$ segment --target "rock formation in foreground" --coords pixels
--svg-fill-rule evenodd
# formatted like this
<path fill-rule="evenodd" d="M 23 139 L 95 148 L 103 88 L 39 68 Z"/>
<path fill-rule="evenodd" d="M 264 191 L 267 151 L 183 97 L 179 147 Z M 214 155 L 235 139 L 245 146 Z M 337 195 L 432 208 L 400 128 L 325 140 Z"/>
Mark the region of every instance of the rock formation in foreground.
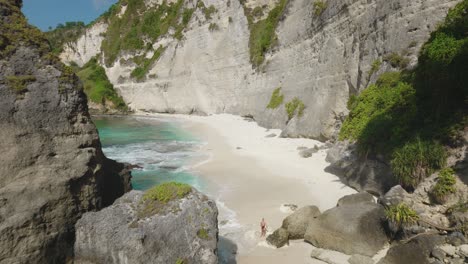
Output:
<path fill-rule="evenodd" d="M 76 226 L 75 263 L 80 264 L 95 264 L 106 263 L 110 264 L 131 263 L 139 264 L 160 263 L 196 263 L 213 264 L 217 263 L 217 248 L 218 235 L 217 218 L 218 212 L 214 201 L 210 200 L 203 194 L 190 187 L 173 183 L 169 183 L 158 186 L 144 194 L 139 191 L 131 191 L 116 201 L 113 205 L 98 212 L 85 213 Z M 162 193 L 169 194 L 169 198 L 162 198 Z M 180 191 L 180 187 L 189 189 Z"/>
<path fill-rule="evenodd" d="M 28 25 L 20 10 L 22 0 L 5 0 L 0 2 L 0 180 L 0 264 L 21 263 L 64 263 L 72 256 L 75 234 L 74 225 L 83 213 L 99 209 L 110 204 L 130 189 L 130 174 L 123 165 L 108 159 L 103 155 L 97 131 L 88 114 L 87 100 L 75 75 L 55 57 L 51 55 L 49 45 L 39 30 Z"/>

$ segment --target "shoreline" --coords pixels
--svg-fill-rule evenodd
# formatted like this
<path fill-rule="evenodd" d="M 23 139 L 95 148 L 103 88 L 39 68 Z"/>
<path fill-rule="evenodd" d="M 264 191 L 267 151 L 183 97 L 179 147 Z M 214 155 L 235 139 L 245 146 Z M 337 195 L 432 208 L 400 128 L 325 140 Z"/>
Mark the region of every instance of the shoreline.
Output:
<path fill-rule="evenodd" d="M 327 149 L 322 149 L 309 158 L 302 158 L 299 154 L 298 147 L 306 147 L 323 146 L 321 142 L 310 139 L 298 138 L 279 138 L 280 130 L 262 128 L 255 122 L 245 120 L 241 117 L 227 114 L 204 116 L 192 116 L 175 114 L 157 114 L 137 113 L 132 116 L 158 118 L 166 120 L 179 121 L 179 125 L 206 143 L 199 150 L 208 154 L 210 158 L 192 167 L 192 171 L 201 177 L 207 184 L 207 194 L 217 201 L 220 213 L 219 220 L 220 240 L 230 244 L 229 240 L 237 244 L 237 250 L 232 244 L 222 250 L 237 251 L 237 263 L 323 263 L 310 257 L 310 252 L 314 247 L 300 240 L 292 242 L 290 246 L 276 249 L 268 245 L 264 238 L 260 238 L 259 222 L 264 217 L 268 224 L 268 232 L 272 232 L 281 226 L 282 220 L 290 214 L 282 204 L 293 204 L 299 206 L 316 205 L 322 212 L 336 205 L 337 200 L 345 195 L 355 193 L 356 191 L 342 183 L 337 176 L 323 171 L 328 164 L 325 160 Z M 229 260 L 225 263 L 236 263 Z M 272 137 L 272 132 L 278 136 Z"/>

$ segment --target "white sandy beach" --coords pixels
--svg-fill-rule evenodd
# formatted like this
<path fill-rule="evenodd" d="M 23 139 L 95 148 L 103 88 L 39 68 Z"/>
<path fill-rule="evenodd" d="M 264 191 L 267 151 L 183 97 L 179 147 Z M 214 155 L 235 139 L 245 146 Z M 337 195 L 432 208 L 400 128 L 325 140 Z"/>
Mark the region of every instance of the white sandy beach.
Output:
<path fill-rule="evenodd" d="M 220 212 L 219 219 L 220 237 L 230 239 L 237 244 L 237 263 L 324 263 L 310 258 L 312 246 L 302 241 L 293 241 L 289 246 L 279 249 L 275 249 L 267 245 L 263 238 L 259 238 L 260 232 L 259 223 L 263 216 L 267 220 L 269 232 L 273 231 L 281 225 L 282 221 L 289 213 L 281 204 L 294 204 L 300 207 L 307 205 L 316 205 L 323 211 L 335 206 L 338 199 L 348 194 L 357 192 L 346 186 L 336 176 L 323 171 L 329 165 L 325 160 L 327 150 L 321 150 L 308 159 L 299 156 L 297 148 L 301 146 L 310 147 L 319 146 L 323 143 L 309 139 L 297 139 L 273 137 L 265 137 L 273 133 L 279 135 L 282 131 L 272 129 L 268 130 L 259 126 L 254 122 L 245 121 L 242 117 L 224 114 L 204 117 L 200 116 L 167 115 L 151 114 L 159 118 L 169 118 L 181 121 L 182 126 L 207 143 L 202 150 L 212 157 L 194 169 L 208 184 L 208 194 L 217 201 Z M 339 253 L 331 254 L 337 258 L 344 258 Z"/>

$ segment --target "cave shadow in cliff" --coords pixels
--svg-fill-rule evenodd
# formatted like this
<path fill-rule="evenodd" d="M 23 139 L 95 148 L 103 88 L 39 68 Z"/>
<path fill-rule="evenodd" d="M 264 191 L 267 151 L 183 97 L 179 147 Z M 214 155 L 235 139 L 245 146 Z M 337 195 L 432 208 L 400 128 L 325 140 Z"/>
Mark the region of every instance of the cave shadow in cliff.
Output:
<path fill-rule="evenodd" d="M 459 161 L 455 164 L 455 170 L 461 181 L 466 185 L 468 185 L 468 147 L 465 151 L 464 155 L 464 159 Z"/>
<path fill-rule="evenodd" d="M 218 263 L 221 264 L 237 264 L 236 257 L 238 248 L 236 244 L 231 240 L 227 237 L 219 236 L 218 245 Z"/>

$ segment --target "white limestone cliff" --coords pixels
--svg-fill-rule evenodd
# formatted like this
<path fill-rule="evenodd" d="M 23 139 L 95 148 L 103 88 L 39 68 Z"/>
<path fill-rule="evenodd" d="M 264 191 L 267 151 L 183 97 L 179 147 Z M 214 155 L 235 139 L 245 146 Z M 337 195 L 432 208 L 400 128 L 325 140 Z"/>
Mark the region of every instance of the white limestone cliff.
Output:
<path fill-rule="evenodd" d="M 166 36 L 155 43 L 154 47 L 161 45 L 167 48 L 149 73 L 146 81 L 138 83 L 129 77 L 135 65 L 131 63 L 122 65 L 119 58 L 112 67 L 106 69 L 110 80 L 131 108 L 146 111 L 208 114 L 225 112 L 241 115 L 251 115 L 263 126 L 283 129 L 285 136 L 295 137 L 302 136 L 325 140 L 335 136 L 342 121 L 348 113 L 346 106 L 349 95 L 361 92 L 375 76 L 368 76 L 373 61 L 392 53 L 404 54 L 414 66 L 421 45 L 429 38 L 430 34 L 445 17 L 448 10 L 459 1 L 449 0 L 328 0 L 326 9 L 320 16 L 314 15 L 314 0 L 290 0 L 276 31 L 278 38 L 278 45 L 266 55 L 265 63 L 257 69 L 253 68 L 249 60 L 249 27 L 240 0 L 203 0 L 205 6 L 215 5 L 217 11 L 208 22 L 199 9 L 195 12 L 181 41 Z M 67 62 L 74 61 L 81 65 L 100 52 L 100 42 L 106 29 L 105 23 L 92 26 L 76 43 L 67 48 L 61 58 Z M 284 104 L 295 97 L 301 98 L 306 107 L 301 117 L 296 116 L 289 121 Z M 276 109 L 266 109 L 273 90 L 281 86 L 285 103 Z M 246 1 L 246 6 L 267 5 L 270 10 L 275 1 L 261 0 Z M 209 23 L 217 23 L 219 30 L 209 31 Z M 186 1 L 185 6 L 194 7 L 197 1 Z M 389 69 L 385 62 L 381 68 Z"/>

